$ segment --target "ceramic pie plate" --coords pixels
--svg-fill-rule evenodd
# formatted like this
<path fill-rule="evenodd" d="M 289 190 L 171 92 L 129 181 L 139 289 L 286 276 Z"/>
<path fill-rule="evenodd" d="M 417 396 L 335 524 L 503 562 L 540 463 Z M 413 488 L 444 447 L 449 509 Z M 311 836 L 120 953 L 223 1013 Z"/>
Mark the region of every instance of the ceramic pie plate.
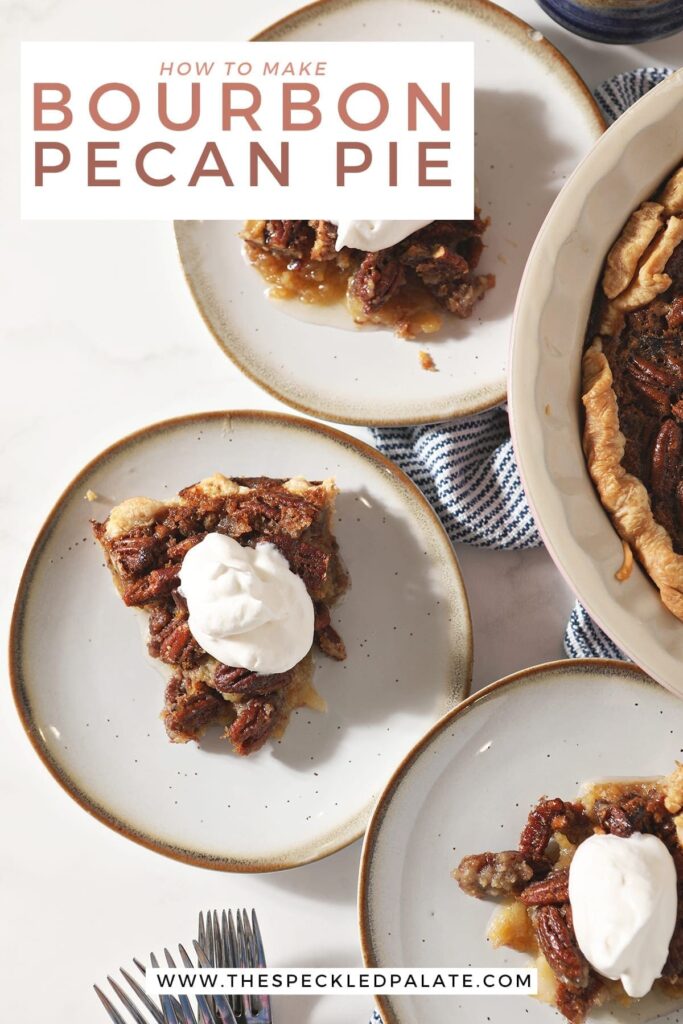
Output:
<path fill-rule="evenodd" d="M 481 269 L 497 276 L 497 284 L 465 322 L 446 315 L 440 334 L 405 343 L 386 330 L 348 329 L 295 318 L 296 302 L 273 302 L 266 297 L 263 279 L 244 259 L 238 234 L 242 223 L 215 220 L 175 222 L 180 260 L 200 312 L 221 348 L 251 379 L 289 405 L 325 420 L 376 425 L 412 424 L 445 420 L 486 409 L 505 399 L 508 339 L 516 293 L 531 243 L 563 181 L 603 131 L 604 122 L 590 94 L 571 66 L 540 34 L 509 13 L 485 0 L 330 0 L 307 7 L 260 34 L 263 40 L 473 40 L 475 44 L 476 88 L 476 174 L 483 213 L 491 217 Z M 419 349 L 429 350 L 439 372 L 424 372 L 419 363 Z M 350 325 L 340 310 L 336 320 Z"/>
<path fill-rule="evenodd" d="M 621 542 L 600 502 L 587 471 L 581 445 L 582 423 L 580 392 L 581 357 L 592 298 L 606 253 L 632 210 L 648 197 L 683 159 L 683 72 L 677 72 L 633 106 L 610 127 L 563 189 L 544 224 L 531 254 L 520 290 L 513 332 L 509 388 L 512 433 L 517 459 L 534 516 L 553 559 L 586 608 L 616 644 L 658 681 L 683 697 L 683 625 L 662 604 L 657 590 L 637 564 L 627 582 L 614 579 L 623 557 Z"/>
<path fill-rule="evenodd" d="M 418 490 L 399 469 L 368 446 L 331 428 L 285 415 L 245 411 L 199 414 L 156 424 L 120 441 L 95 458 L 71 483 L 48 518 L 29 557 L 16 600 L 10 646 L 11 680 L 20 717 L 38 754 L 63 787 L 87 810 L 115 830 L 161 853 L 202 866 L 243 872 L 287 868 L 331 854 L 363 834 L 373 802 L 396 763 L 432 723 L 467 694 L 471 673 L 471 628 L 467 601 L 456 558 L 440 522 Z M 104 519 L 112 506 L 128 496 L 143 494 L 163 498 L 217 470 L 229 475 L 335 477 L 340 488 L 335 529 L 353 586 L 333 613 L 349 655 L 343 664 L 316 655 L 316 685 L 329 705 L 325 714 L 299 709 L 281 740 L 246 758 L 235 756 L 216 728 L 199 744 L 171 744 L 160 719 L 164 681 L 156 663 L 147 657 L 137 616 L 121 602 L 90 533 L 89 518 Z M 95 502 L 84 499 L 89 490 L 100 496 Z"/>
<path fill-rule="evenodd" d="M 667 775 L 681 755 L 683 703 L 631 665 L 598 659 L 550 663 L 516 673 L 473 695 L 429 731 L 398 768 L 380 798 L 369 825 L 363 850 L 359 890 L 360 928 L 365 964 L 382 967 L 529 967 L 528 957 L 506 949 L 493 949 L 484 936 L 495 904 L 463 895 L 449 874 L 465 854 L 515 847 L 529 808 L 543 795 L 572 797 L 584 781 L 602 777 Z M 410 996 L 380 997 L 377 1005 L 385 1024 L 481 1024 L 503 1020 L 508 1024 L 550 1024 L 564 1020 L 551 1008 L 528 996 Z M 681 1003 L 652 996 L 633 1007 L 607 1006 L 596 1019 L 634 1024 L 657 1018 L 676 1024 Z"/>

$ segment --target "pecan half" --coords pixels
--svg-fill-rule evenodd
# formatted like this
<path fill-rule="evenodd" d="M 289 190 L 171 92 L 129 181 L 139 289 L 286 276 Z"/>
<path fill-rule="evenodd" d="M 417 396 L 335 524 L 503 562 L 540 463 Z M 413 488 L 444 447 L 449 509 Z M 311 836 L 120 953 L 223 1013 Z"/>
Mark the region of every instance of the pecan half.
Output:
<path fill-rule="evenodd" d="M 176 542 L 169 543 L 166 550 L 167 557 L 170 561 L 181 562 L 189 550 L 201 541 L 205 537 L 205 533 L 201 532 Z"/>
<path fill-rule="evenodd" d="M 651 481 L 653 493 L 661 499 L 671 496 L 677 486 L 681 464 L 681 455 L 683 448 L 683 435 L 680 425 L 670 418 L 662 423 L 654 443 L 651 466 Z"/>
<path fill-rule="evenodd" d="M 226 733 L 231 742 L 236 753 L 243 756 L 253 753 L 261 747 L 282 720 L 282 702 L 273 694 L 268 699 L 261 697 L 257 697 L 240 706 L 237 717 Z"/>
<path fill-rule="evenodd" d="M 671 405 L 669 392 L 675 382 L 656 364 L 635 355 L 626 366 L 631 382 L 637 390 L 652 402 L 662 414 L 668 413 Z"/>
<path fill-rule="evenodd" d="M 354 276 L 351 286 L 351 291 L 360 299 L 364 313 L 369 313 L 384 306 L 389 299 L 402 285 L 405 279 L 404 269 L 397 259 L 387 251 L 367 253 Z"/>
<path fill-rule="evenodd" d="M 560 832 L 572 841 L 580 841 L 590 830 L 590 824 L 582 807 L 577 804 L 568 803 L 559 798 L 541 800 L 530 813 L 520 837 L 519 849 L 526 858 L 533 861 L 542 859 L 549 842 L 555 832 Z"/>
<path fill-rule="evenodd" d="M 345 644 L 335 629 L 331 626 L 329 609 L 323 601 L 315 604 L 315 619 L 314 623 L 315 639 L 323 653 L 336 660 L 344 660 L 346 656 Z"/>
<path fill-rule="evenodd" d="M 178 565 L 169 565 L 152 571 L 142 578 L 131 583 L 124 591 L 123 598 L 126 605 L 131 606 L 141 605 L 151 600 L 168 595 L 179 585 L 178 570 Z"/>
<path fill-rule="evenodd" d="M 630 837 L 636 830 L 636 826 L 624 809 L 615 805 L 608 804 L 598 801 L 594 807 L 594 812 L 601 827 L 608 833 L 624 838 Z"/>
<path fill-rule="evenodd" d="M 561 908 L 550 905 L 531 908 L 530 913 L 531 920 L 535 930 L 539 946 L 551 968 L 561 983 L 576 989 L 586 989 L 590 979 L 590 966 L 579 949 L 571 926 Z"/>
<path fill-rule="evenodd" d="M 278 534 L 269 538 L 278 548 L 288 561 L 291 570 L 302 578 L 308 590 L 314 597 L 322 589 L 326 579 L 331 558 L 331 554 L 305 541 L 291 537 L 285 534 Z"/>
<path fill-rule="evenodd" d="M 223 699 L 202 682 L 189 680 L 179 674 L 170 679 L 165 692 L 165 706 L 162 716 L 170 739 L 175 742 L 186 742 L 190 740 L 199 740 L 208 726 L 218 721 L 223 721 L 227 710 Z"/>
<path fill-rule="evenodd" d="M 192 635 L 186 621 L 178 618 L 171 625 L 167 626 L 162 636 L 154 639 L 151 644 L 150 653 L 154 656 L 153 651 L 158 649 L 158 656 L 165 664 L 178 665 L 187 668 L 194 666 L 203 658 L 205 653 Z"/>
<path fill-rule="evenodd" d="M 631 356 L 629 367 L 629 371 L 633 376 L 637 376 L 642 380 L 656 385 L 668 390 L 674 387 L 680 378 L 673 370 L 673 366 L 670 370 L 660 366 L 652 360 L 649 360 L 642 356 L 635 354 Z"/>
<path fill-rule="evenodd" d="M 452 872 L 452 876 L 464 892 L 477 898 L 495 897 L 520 893 L 534 877 L 535 870 L 518 851 L 504 851 L 497 853 L 487 852 L 465 857 L 457 868 Z"/>
<path fill-rule="evenodd" d="M 587 1017 L 592 1007 L 596 1002 L 604 984 L 600 978 L 592 974 L 588 986 L 584 989 L 578 990 L 562 984 L 559 985 L 556 994 L 556 1004 L 558 1009 L 571 1024 L 583 1024 Z"/>
<path fill-rule="evenodd" d="M 568 869 L 559 869 L 550 873 L 544 878 L 530 884 L 519 896 L 520 901 L 527 906 L 542 906 L 556 904 L 567 904 L 569 899 L 568 886 L 569 874 Z"/>
<path fill-rule="evenodd" d="M 216 670 L 211 685 L 220 692 L 227 694 L 238 694 L 248 696 L 261 696 L 269 694 L 289 684 L 292 680 L 292 670 L 277 674 L 261 675 L 246 669 L 219 665 Z"/>
<path fill-rule="evenodd" d="M 113 541 L 110 547 L 111 558 L 117 570 L 124 579 L 133 579 L 149 572 L 155 567 L 159 551 L 158 541 L 155 536 L 143 533 L 130 534 Z"/>

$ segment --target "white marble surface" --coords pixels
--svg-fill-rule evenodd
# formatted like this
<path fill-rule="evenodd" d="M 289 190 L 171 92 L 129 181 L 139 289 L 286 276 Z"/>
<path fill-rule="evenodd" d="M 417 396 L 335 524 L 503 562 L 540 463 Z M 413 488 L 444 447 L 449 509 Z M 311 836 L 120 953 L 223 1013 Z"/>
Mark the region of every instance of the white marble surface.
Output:
<path fill-rule="evenodd" d="M 86 461 L 108 443 L 145 422 L 202 408 L 249 407 L 277 408 L 279 404 L 239 375 L 212 341 L 195 310 L 177 264 L 170 226 L 150 223 L 20 223 L 18 216 L 17 119 L 18 44 L 21 39 L 190 39 L 246 37 L 295 7 L 293 0 L 262 0 L 248 5 L 229 0 L 116 0 L 0 0 L 0 144 L 2 232 L 0 236 L 0 336 L 3 386 L 0 544 L 3 564 L 2 621 L 5 630 L 17 582 L 30 542 L 62 488 Z M 132 957 L 191 936 L 199 907 L 257 905 L 273 964 L 359 964 L 355 899 L 360 843 L 321 863 L 283 874 L 255 877 L 223 875 L 174 863 L 117 837 L 80 810 L 50 778 L 21 732 L 6 682 L 0 691 L 3 738 L 0 748 L 0 802 L 4 824 L 0 855 L 3 919 L 0 960 L 4 966 L 3 1019 L 37 1020 L 38 995 L 48 999 L 52 1024 L 104 1020 L 89 986 Z M 471 600 L 475 632 L 475 686 L 526 665 L 562 655 L 561 637 L 572 598 L 545 553 L 503 554 L 464 549 L 459 552 Z M 530 0 L 508 0 L 508 6 L 555 41 L 592 86 L 614 73 L 644 64 L 681 64 L 682 36 L 636 48 L 598 46 L 571 36 L 550 22 Z M 368 999 L 285 997 L 275 1003 L 278 1024 L 343 1024 L 368 1017 Z M 44 961 L 40 983 L 32 971 L 37 960 Z"/>

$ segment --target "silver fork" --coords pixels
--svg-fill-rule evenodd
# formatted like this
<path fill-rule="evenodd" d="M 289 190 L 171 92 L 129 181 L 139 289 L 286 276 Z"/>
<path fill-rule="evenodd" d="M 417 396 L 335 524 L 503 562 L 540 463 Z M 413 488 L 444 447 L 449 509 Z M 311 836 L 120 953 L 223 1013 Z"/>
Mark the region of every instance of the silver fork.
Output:
<path fill-rule="evenodd" d="M 201 967 L 216 967 L 254 969 L 266 966 L 263 944 L 256 913 L 252 909 L 251 922 L 246 910 L 233 912 L 223 910 L 219 918 L 218 911 L 199 913 L 198 938 L 194 945 Z M 240 1024 L 273 1024 L 270 1000 L 268 995 L 247 994 L 231 996 L 230 1003 Z"/>
<path fill-rule="evenodd" d="M 224 996 L 217 995 L 210 1001 L 203 995 L 196 995 L 197 1009 L 196 1015 L 189 998 L 184 994 L 177 998 L 162 994 L 158 1005 L 154 1003 L 141 984 L 125 968 L 120 968 L 121 974 L 141 1005 L 137 1004 L 122 986 L 109 975 L 108 981 L 119 1000 L 130 1015 L 129 1019 L 125 1018 L 98 986 L 94 986 L 95 992 L 113 1024 L 129 1024 L 131 1019 L 136 1024 L 237 1024 L 229 1002 Z M 179 945 L 180 957 L 184 966 L 190 968 L 194 966 L 184 947 Z M 164 949 L 166 964 L 175 969 L 175 963 L 168 949 Z M 144 965 L 136 959 L 134 963 L 144 978 L 146 973 Z M 156 968 L 160 965 L 153 953 L 150 957 L 150 964 Z M 144 1015 L 143 1009 L 147 1011 L 149 1016 Z"/>

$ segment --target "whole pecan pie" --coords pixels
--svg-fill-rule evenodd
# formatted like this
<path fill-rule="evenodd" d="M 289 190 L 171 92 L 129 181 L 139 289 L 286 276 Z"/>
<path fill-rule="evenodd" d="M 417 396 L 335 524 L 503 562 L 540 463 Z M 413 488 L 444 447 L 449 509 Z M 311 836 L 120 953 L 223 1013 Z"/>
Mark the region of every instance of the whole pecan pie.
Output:
<path fill-rule="evenodd" d="M 337 491 L 333 481 L 311 482 L 298 478 L 283 480 L 268 478 L 230 478 L 217 474 L 181 491 L 177 497 L 165 502 L 140 497 L 128 499 L 113 509 L 104 523 L 92 522 L 94 535 L 103 548 L 114 582 L 126 605 L 141 609 L 147 616 L 149 654 L 170 669 L 162 715 L 169 736 L 173 742 L 199 740 L 208 727 L 216 723 L 225 727 L 225 736 L 239 755 L 249 754 L 260 748 L 268 738 L 281 736 L 292 710 L 305 704 L 323 711 L 325 704 L 312 686 L 313 667 L 311 651 L 287 673 L 264 675 L 220 663 L 201 648 L 189 630 L 187 604 L 179 592 L 179 572 L 186 553 L 212 531 L 224 534 L 249 547 L 265 541 L 274 544 L 304 583 L 315 608 L 315 643 L 325 655 L 340 661 L 346 657 L 345 645 L 331 624 L 329 607 L 349 588 L 349 578 L 341 560 L 331 522 Z"/>
<path fill-rule="evenodd" d="M 401 337 L 412 338 L 421 333 L 428 334 L 440 329 L 443 310 L 461 318 L 469 318 L 476 303 L 495 283 L 495 275 L 474 273 L 483 251 L 483 235 L 488 224 L 477 209 L 472 221 L 437 220 L 414 232 L 396 244 L 376 252 L 367 252 L 345 246 L 337 250 L 337 226 L 329 221 L 261 220 L 247 221 L 242 234 L 247 256 L 271 286 L 270 295 L 275 298 L 294 299 L 321 305 L 344 300 L 355 323 L 390 326 Z"/>
<path fill-rule="evenodd" d="M 583 361 L 584 447 L 591 478 L 624 543 L 631 548 L 656 585 L 667 608 L 683 621 L 683 244 L 683 170 L 681 166 L 652 199 L 643 203 L 631 216 L 609 253 L 592 311 Z"/>
<path fill-rule="evenodd" d="M 556 1008 L 573 1024 L 581 1024 L 593 1009 L 613 1000 L 629 1001 L 621 982 L 605 979 L 593 969 L 580 950 L 574 932 L 569 894 L 569 867 L 577 847 L 590 836 L 607 832 L 623 838 L 638 833 L 655 835 L 665 844 L 673 859 L 678 880 L 678 912 L 667 961 L 654 987 L 673 998 L 681 996 L 683 982 L 683 766 L 678 766 L 670 776 L 656 779 L 599 782 L 586 787 L 577 801 L 542 798 L 529 814 L 516 849 L 502 852 L 486 852 L 465 857 L 452 875 L 466 895 L 501 900 L 501 906 L 489 925 L 488 938 L 495 947 L 505 946 L 533 956 L 538 972 L 538 997 Z"/>

